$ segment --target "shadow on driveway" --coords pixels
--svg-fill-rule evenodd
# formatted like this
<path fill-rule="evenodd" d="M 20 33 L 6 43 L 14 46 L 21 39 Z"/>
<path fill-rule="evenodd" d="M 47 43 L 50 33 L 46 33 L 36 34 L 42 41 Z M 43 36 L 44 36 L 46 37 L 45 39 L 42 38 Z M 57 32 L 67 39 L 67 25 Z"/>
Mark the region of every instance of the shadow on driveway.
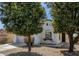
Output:
<path fill-rule="evenodd" d="M 60 52 L 65 56 L 79 56 L 79 51 L 75 51 L 71 53 L 68 52 L 68 50 L 64 50 Z"/>
<path fill-rule="evenodd" d="M 13 53 L 6 55 L 9 56 L 41 56 L 43 55 L 33 52 L 16 52 L 18 53 Z"/>

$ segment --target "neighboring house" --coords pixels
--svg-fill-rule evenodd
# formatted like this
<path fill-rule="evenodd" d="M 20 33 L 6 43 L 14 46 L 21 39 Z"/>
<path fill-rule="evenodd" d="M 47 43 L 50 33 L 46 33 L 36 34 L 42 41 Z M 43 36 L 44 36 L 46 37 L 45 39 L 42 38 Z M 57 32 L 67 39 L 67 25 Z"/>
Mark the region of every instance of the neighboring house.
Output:
<path fill-rule="evenodd" d="M 15 34 L 10 33 L 3 29 L 0 29 L 0 44 L 8 43 L 12 43 L 13 42 L 12 38 L 13 40 L 13 35 Z"/>
<path fill-rule="evenodd" d="M 5 43 L 6 43 L 7 39 L 7 32 L 5 30 L 1 29 L 0 30 L 0 44 Z"/>

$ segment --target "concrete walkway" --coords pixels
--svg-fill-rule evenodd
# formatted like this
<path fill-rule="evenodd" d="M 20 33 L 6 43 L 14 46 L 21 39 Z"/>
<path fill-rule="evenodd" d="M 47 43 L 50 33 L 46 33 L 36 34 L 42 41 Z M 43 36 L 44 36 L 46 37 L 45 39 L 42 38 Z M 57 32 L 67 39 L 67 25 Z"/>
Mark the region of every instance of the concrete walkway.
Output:
<path fill-rule="evenodd" d="M 18 48 L 14 46 L 9 44 L 2 44 L 4 45 L 0 45 L 0 52 L 1 52 L 12 49 L 16 48 Z M 4 54 L 0 53 L 0 56 L 6 56 Z"/>
<path fill-rule="evenodd" d="M 27 44 L 20 43 L 16 43 L 18 44 L 11 44 L 13 45 L 9 44 L 4 44 L 0 45 L 0 52 L 2 52 L 10 50 L 17 48 L 21 46 L 25 46 Z M 6 56 L 4 54 L 0 53 L 0 56 Z"/>
<path fill-rule="evenodd" d="M 4 45 L 0 45 L 0 52 L 5 51 L 11 49 L 18 48 L 15 46 L 7 44 L 2 44 Z"/>
<path fill-rule="evenodd" d="M 28 51 L 27 53 L 28 49 L 27 47 L 22 48 L 24 47 L 20 47 L 18 46 L 23 46 L 25 44 L 12 44 L 14 45 L 6 44 L 2 44 L 4 45 L 0 45 L 0 56 L 14 55 L 17 56 L 17 55 L 21 55 L 22 57 L 22 55 L 26 56 L 30 56 L 29 55 Z M 51 55 L 55 56 L 58 55 L 62 55 L 60 51 L 58 51 L 60 50 L 52 47 L 48 47 L 42 46 L 40 47 L 32 47 L 32 53 L 30 55 L 36 56 L 36 55 L 40 56 L 38 55 L 43 56 L 53 56 Z"/>
<path fill-rule="evenodd" d="M 44 46 L 36 47 L 32 47 L 32 49 L 31 53 L 28 53 L 28 48 L 26 47 L 19 47 L 14 45 L 4 44 L 5 45 L 0 45 L 0 56 L 67 56 L 67 54 L 63 53 L 69 49 L 67 48 L 56 48 L 49 46 Z M 77 51 L 78 54 L 73 54 L 70 56 L 74 55 L 79 56 L 79 46 L 77 45 L 74 46 L 77 47 L 73 50 Z"/>

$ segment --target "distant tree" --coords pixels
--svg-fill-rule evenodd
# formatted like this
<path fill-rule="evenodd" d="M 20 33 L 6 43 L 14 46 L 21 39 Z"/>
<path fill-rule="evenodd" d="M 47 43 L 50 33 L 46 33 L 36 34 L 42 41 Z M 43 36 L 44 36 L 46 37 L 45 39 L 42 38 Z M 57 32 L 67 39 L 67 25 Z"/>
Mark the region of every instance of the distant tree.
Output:
<path fill-rule="evenodd" d="M 26 3 L 20 2 L 16 3 L 18 2 L 12 2 L 8 3 L 3 3 L 3 4 L 0 9 L 1 12 L 4 17 L 3 16 L 1 20 L 4 25 L 6 30 L 10 32 L 12 32 L 17 35 L 21 35 L 29 37 L 28 38 L 28 50 L 30 53 L 31 49 L 31 43 L 32 39 L 31 41 L 31 35 L 41 33 L 42 32 L 42 28 L 41 23 L 44 13 L 44 11 L 41 6 L 40 3 L 34 2 Z"/>
<path fill-rule="evenodd" d="M 73 38 L 73 34 L 77 32 L 79 32 L 79 3 L 70 2 L 66 3 L 62 2 L 63 3 L 58 2 L 56 3 L 52 3 L 53 6 L 52 7 L 53 23 L 54 31 L 58 33 L 67 33 L 69 37 L 69 44 L 70 42 L 69 52 L 73 52 L 74 43 L 77 42 L 78 42 L 79 34 L 78 35 L 76 38 Z"/>

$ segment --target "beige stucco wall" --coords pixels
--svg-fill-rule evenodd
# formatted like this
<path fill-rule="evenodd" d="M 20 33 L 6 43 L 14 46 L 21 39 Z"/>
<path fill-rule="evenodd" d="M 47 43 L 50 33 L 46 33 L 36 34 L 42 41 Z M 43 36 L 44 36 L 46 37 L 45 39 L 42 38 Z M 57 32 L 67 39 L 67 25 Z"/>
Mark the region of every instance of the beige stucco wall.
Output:
<path fill-rule="evenodd" d="M 69 39 L 67 33 L 66 36 L 66 42 L 69 43 Z"/>
<path fill-rule="evenodd" d="M 10 33 L 8 33 L 7 36 L 7 43 L 13 43 L 13 40 L 14 36 L 13 38 L 14 34 Z"/>
<path fill-rule="evenodd" d="M 60 43 L 62 39 L 62 34 L 59 33 L 53 33 L 53 28 L 51 29 L 51 32 L 54 34 L 52 36 L 54 36 L 54 39 L 52 39 L 57 41 L 56 43 Z M 43 30 L 43 32 L 39 33 L 39 38 L 40 40 L 37 41 L 43 42 L 43 39 L 45 38 L 45 30 Z M 10 33 L 8 34 L 8 41 L 9 43 L 13 43 L 13 40 L 14 40 L 14 34 Z M 66 35 L 66 40 L 68 42 L 68 35 Z M 50 21 L 47 22 L 45 22 L 45 24 L 44 25 L 49 22 L 50 23 Z M 33 37 L 33 35 L 32 36 Z M 58 40 L 58 41 L 57 40 Z"/>

